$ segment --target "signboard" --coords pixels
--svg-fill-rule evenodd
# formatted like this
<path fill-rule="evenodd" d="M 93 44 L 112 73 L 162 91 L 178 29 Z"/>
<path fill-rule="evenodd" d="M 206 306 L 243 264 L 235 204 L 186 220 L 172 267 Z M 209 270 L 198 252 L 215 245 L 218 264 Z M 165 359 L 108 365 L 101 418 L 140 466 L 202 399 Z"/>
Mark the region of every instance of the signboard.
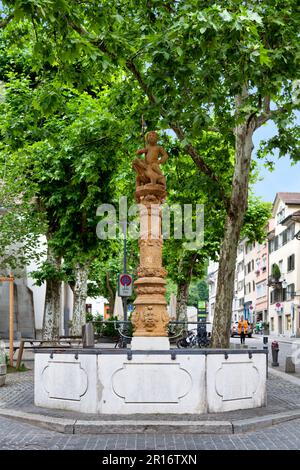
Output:
<path fill-rule="evenodd" d="M 207 314 L 206 307 L 206 302 L 204 301 L 198 301 L 198 302 L 197 321 L 205 324 L 203 325 L 204 329 L 206 327 L 205 323 L 206 323 Z M 202 325 L 200 326 L 198 323 L 198 330 L 201 329 Z"/>
<path fill-rule="evenodd" d="M 206 310 L 206 302 L 201 300 L 198 300 L 198 310 Z"/>
<path fill-rule="evenodd" d="M 124 273 L 119 275 L 118 284 L 118 295 L 121 297 L 130 297 L 132 294 L 133 284 L 133 280 L 132 276 L 126 273 Z"/>

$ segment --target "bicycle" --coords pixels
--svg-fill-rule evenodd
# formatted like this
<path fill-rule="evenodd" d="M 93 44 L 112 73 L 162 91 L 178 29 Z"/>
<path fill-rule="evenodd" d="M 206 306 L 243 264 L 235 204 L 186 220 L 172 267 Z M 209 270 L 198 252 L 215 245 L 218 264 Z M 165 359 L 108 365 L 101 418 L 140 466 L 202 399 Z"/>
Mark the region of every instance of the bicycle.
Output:
<path fill-rule="evenodd" d="M 115 344 L 114 348 L 127 348 L 128 344 L 130 344 L 132 337 L 123 334 L 127 332 L 126 328 L 125 328 L 121 326 L 121 327 L 116 328 L 119 334 L 119 336 Z"/>
<path fill-rule="evenodd" d="M 180 348 L 193 348 L 197 347 L 201 348 L 205 348 L 210 346 L 210 340 L 207 336 L 206 330 L 205 332 L 197 332 L 197 333 L 193 330 L 191 330 L 187 332 L 186 336 L 185 336 L 177 341 L 177 347 Z"/>

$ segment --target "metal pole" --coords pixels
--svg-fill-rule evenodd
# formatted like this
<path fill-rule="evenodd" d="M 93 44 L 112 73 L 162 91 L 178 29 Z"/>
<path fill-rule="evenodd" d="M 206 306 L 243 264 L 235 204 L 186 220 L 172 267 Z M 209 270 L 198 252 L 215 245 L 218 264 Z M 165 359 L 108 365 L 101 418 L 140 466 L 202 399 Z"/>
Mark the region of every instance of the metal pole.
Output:
<path fill-rule="evenodd" d="M 123 261 L 123 272 L 126 273 L 127 271 L 127 235 L 126 237 L 127 226 L 126 221 L 124 221 L 123 230 L 124 238 L 124 242 Z M 123 297 L 123 303 L 124 317 L 124 321 L 127 321 L 128 317 L 127 312 L 127 297 Z M 126 333 L 126 324 L 124 324 L 124 327 Z"/>
<path fill-rule="evenodd" d="M 13 366 L 13 362 L 14 346 L 13 342 L 14 338 L 14 279 L 11 274 L 9 282 L 9 363 L 12 368 Z"/>

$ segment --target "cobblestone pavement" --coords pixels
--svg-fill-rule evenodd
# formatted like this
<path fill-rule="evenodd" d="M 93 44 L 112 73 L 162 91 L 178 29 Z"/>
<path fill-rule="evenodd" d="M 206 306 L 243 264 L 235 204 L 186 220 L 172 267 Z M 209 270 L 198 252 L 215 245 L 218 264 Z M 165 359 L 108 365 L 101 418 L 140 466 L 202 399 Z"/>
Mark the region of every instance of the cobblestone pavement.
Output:
<path fill-rule="evenodd" d="M 300 420 L 288 422 L 258 431 L 245 434 L 227 435 L 218 436 L 214 435 L 180 434 L 136 434 L 126 435 L 122 434 L 82 435 L 67 435 L 39 428 L 5 418 L 0 417 L 0 450 L 107 450 L 210 450 L 293 450 L 300 449 Z"/>
<path fill-rule="evenodd" d="M 278 413 L 300 407 L 300 385 L 288 382 L 280 377 L 275 376 L 270 372 L 267 384 L 267 407 L 254 409 L 230 412 L 230 414 L 224 413 L 201 415 L 189 415 L 188 418 L 193 420 L 204 418 L 208 420 L 233 419 L 241 419 L 254 417 L 274 413 Z M 100 416 L 75 413 L 69 411 L 51 410 L 34 406 L 33 401 L 33 371 L 31 371 L 8 374 L 5 386 L 0 388 L 0 408 L 10 408 L 35 413 L 43 414 L 49 416 L 95 420 L 99 419 Z M 186 419 L 187 415 L 178 416 L 174 415 L 174 419 Z M 102 415 L 100 419 L 111 419 L 111 415 Z M 161 419 L 163 416 L 154 415 L 150 419 Z M 127 416 L 127 419 L 136 419 L 139 415 Z"/>
<path fill-rule="evenodd" d="M 292 342 L 287 342 L 287 339 L 283 338 L 276 337 L 276 338 L 269 337 L 269 364 L 271 367 L 272 359 L 271 348 L 271 344 L 273 340 L 277 340 L 279 343 L 279 350 L 278 359 L 279 365 L 276 369 L 282 372 L 285 372 L 285 366 L 286 356 L 290 355 L 294 355 L 295 361 L 295 373 L 289 375 L 295 377 L 300 378 L 300 342 L 298 338 L 290 341 Z M 246 338 L 246 344 L 249 347 L 263 347 L 263 335 L 258 335 L 250 339 Z M 239 343 L 239 338 L 232 338 L 230 343 Z"/>
<path fill-rule="evenodd" d="M 228 413 L 222 413 L 199 415 L 168 415 L 169 419 L 183 420 L 188 419 L 195 420 L 199 419 L 212 420 L 237 420 L 266 415 L 267 414 L 276 413 L 300 407 L 300 385 L 288 382 L 280 377 L 275 376 L 270 372 L 267 384 L 267 407 L 245 410 L 239 410 Z M 16 409 L 28 412 L 41 414 L 47 416 L 92 420 L 98 420 L 100 416 L 96 415 L 83 414 L 68 411 L 56 410 L 51 410 L 34 406 L 33 393 L 33 370 L 25 372 L 8 374 L 5 386 L 0 388 L 0 408 L 7 408 Z M 160 420 L 165 418 L 162 415 L 154 415 L 150 418 Z M 129 415 L 125 419 L 137 419 L 140 415 Z M 112 415 L 102 415 L 100 419 L 112 419 Z M 122 420 L 122 417 L 117 418 Z"/>

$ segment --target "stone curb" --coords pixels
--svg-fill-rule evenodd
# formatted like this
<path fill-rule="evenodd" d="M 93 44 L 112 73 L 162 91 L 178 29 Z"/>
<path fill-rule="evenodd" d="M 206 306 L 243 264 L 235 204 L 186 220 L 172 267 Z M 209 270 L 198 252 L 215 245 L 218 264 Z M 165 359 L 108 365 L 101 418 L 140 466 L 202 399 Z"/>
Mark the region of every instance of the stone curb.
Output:
<path fill-rule="evenodd" d="M 237 420 L 232 422 L 233 430 L 233 434 L 239 433 L 253 431 L 264 428 L 284 422 L 294 420 L 300 418 L 300 408 L 288 411 L 264 416 L 255 418 L 251 418 L 242 420 Z"/>
<path fill-rule="evenodd" d="M 74 427 L 76 420 L 67 419 L 59 418 L 37 414 L 24 412 L 12 409 L 0 409 L 0 416 L 19 421 L 24 422 L 31 425 L 41 427 L 50 430 L 66 434 L 74 434 Z"/>
<path fill-rule="evenodd" d="M 153 421 L 145 419 L 142 422 L 129 420 L 115 421 L 77 421 L 75 425 L 74 434 L 81 434 L 124 433 L 126 434 L 139 433 L 163 433 L 196 434 L 232 434 L 232 425 L 230 421 L 157 421 Z"/>
<path fill-rule="evenodd" d="M 259 417 L 240 420 L 226 421 L 156 421 L 144 419 L 143 421 L 131 420 L 95 421 L 82 420 L 58 418 L 39 414 L 31 413 L 10 409 L 0 409 L 0 416 L 4 417 L 65 434 L 114 434 L 157 433 L 194 434 L 233 434 L 249 432 L 261 429 L 284 422 L 294 420 L 300 418 L 300 407 L 293 410 Z"/>
<path fill-rule="evenodd" d="M 275 376 L 279 377 L 284 380 L 286 381 L 294 384 L 300 386 L 300 379 L 299 377 L 295 377 L 293 374 L 289 374 L 280 370 L 275 369 L 271 367 L 268 368 L 268 373 Z"/>

